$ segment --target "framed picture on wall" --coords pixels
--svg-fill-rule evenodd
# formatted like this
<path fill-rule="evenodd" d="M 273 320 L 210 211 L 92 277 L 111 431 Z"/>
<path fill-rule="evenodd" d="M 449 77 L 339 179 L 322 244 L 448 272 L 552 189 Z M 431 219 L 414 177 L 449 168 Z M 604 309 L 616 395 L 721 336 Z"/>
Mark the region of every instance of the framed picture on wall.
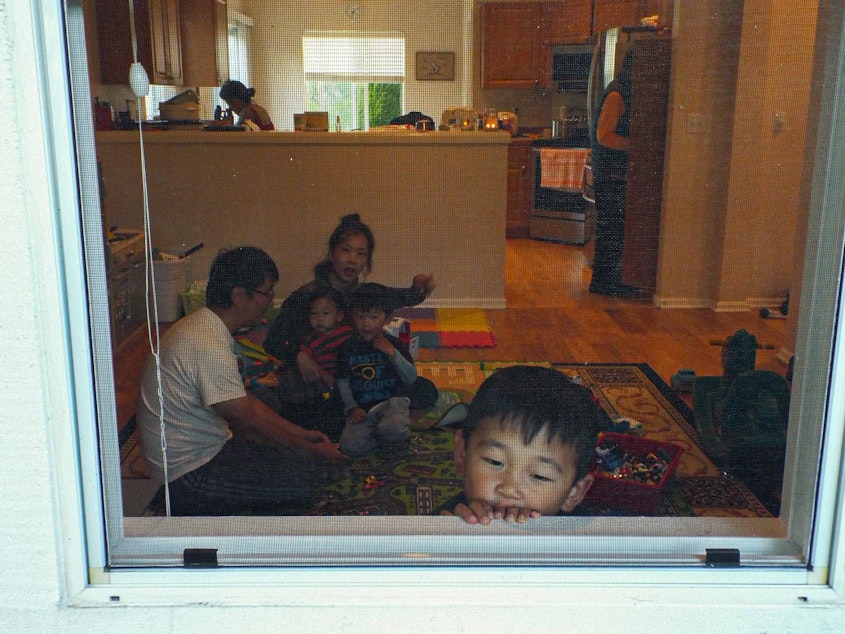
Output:
<path fill-rule="evenodd" d="M 455 80 L 455 52 L 416 52 L 416 80 Z"/>

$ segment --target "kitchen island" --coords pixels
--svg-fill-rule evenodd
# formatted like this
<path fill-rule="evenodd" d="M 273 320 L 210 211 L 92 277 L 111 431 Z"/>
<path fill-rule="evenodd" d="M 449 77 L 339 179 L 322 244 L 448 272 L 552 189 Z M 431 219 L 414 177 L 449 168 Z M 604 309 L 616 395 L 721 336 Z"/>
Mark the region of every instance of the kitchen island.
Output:
<path fill-rule="evenodd" d="M 328 236 L 343 215 L 357 211 L 375 234 L 374 268 L 369 280 L 407 287 L 416 272 L 434 273 L 439 285 L 426 304 L 432 306 L 504 308 L 504 264 L 508 134 L 504 132 L 427 132 L 403 131 L 349 132 L 213 132 L 196 129 L 144 130 L 144 143 L 153 246 L 174 252 L 201 242 L 206 246 L 190 258 L 188 279 L 206 279 L 211 259 L 222 248 L 248 244 L 267 250 L 281 271 L 276 297 L 282 297 L 313 277 L 311 268 L 325 255 Z M 108 225 L 133 228 L 143 227 L 143 195 L 138 131 L 97 132 L 96 142 L 105 188 L 103 208 Z"/>

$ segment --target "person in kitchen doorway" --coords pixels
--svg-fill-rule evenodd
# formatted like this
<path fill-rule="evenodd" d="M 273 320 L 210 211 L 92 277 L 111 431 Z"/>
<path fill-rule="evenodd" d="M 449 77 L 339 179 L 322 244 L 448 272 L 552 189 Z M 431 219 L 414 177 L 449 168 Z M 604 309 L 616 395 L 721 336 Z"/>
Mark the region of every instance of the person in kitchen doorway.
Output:
<path fill-rule="evenodd" d="M 321 367 L 308 355 L 303 353 L 300 348 L 303 338 L 309 329 L 308 312 L 309 296 L 316 286 L 327 283 L 342 294 L 347 305 L 352 295 L 359 285 L 359 278 L 371 271 L 375 246 L 374 237 L 370 227 L 363 222 L 358 214 L 354 213 L 343 217 L 329 238 L 327 255 L 314 269 L 314 280 L 296 290 L 284 301 L 276 318 L 271 326 L 264 343 L 265 350 L 285 363 L 297 367 L 303 380 L 310 382 L 320 381 Z M 416 274 L 409 288 L 389 288 L 389 303 L 392 309 L 419 304 L 429 296 L 435 287 L 434 277 L 429 274 Z M 346 317 L 347 324 L 351 317 L 348 313 Z"/>
<path fill-rule="evenodd" d="M 250 247 L 241 247 L 220 253 L 212 264 L 206 291 L 206 305 L 177 322 L 162 338 L 158 354 L 149 356 L 143 371 L 137 406 L 137 422 L 145 458 L 157 480 L 169 480 L 172 515 L 292 514 L 308 506 L 315 489 L 329 477 L 332 467 L 346 460 L 323 433 L 303 429 L 280 416 L 256 397 L 246 392 L 232 334 L 241 328 L 258 323 L 272 302 L 278 271 L 272 259 L 262 250 Z M 166 441 L 166 452 L 161 435 L 163 429 Z"/>
<path fill-rule="evenodd" d="M 392 313 L 392 293 L 390 288 L 376 283 L 364 283 L 357 288 L 349 301 L 355 333 L 339 348 L 337 382 L 347 419 L 339 440 L 340 450 L 350 457 L 362 456 L 379 446 L 387 454 L 394 454 L 406 448 L 410 438 L 410 409 L 423 409 L 433 406 L 439 395 L 437 388 L 430 380 L 418 376 L 413 359 L 406 345 L 397 338 L 383 331 Z"/>
<path fill-rule="evenodd" d="M 550 368 L 517 365 L 499 369 L 484 381 L 471 401 L 467 415 L 455 437 L 455 461 L 457 470 L 464 478 L 464 492 L 442 505 L 436 514 L 460 516 L 466 523 L 487 525 L 496 519 L 520 523 L 545 515 L 558 515 L 572 512 L 583 500 L 593 481 L 589 468 L 599 430 L 605 427 L 607 416 L 597 403 L 589 389 L 572 381 L 559 371 Z"/>
<path fill-rule="evenodd" d="M 219 93 L 220 97 L 236 115 L 235 125 L 246 125 L 249 121 L 261 130 L 275 130 L 274 126 L 265 108 L 251 101 L 255 93 L 255 88 L 247 88 L 242 82 L 235 80 L 228 80 L 222 86 Z"/>
<path fill-rule="evenodd" d="M 633 50 L 629 50 L 626 54 L 616 79 L 607 86 L 598 107 L 592 132 L 591 160 L 594 177 L 596 212 L 595 250 L 589 292 L 597 294 L 612 296 L 632 296 L 638 293 L 639 289 L 622 283 L 621 261 L 624 246 L 627 185 L 626 179 L 631 107 L 631 73 L 633 65 Z"/>

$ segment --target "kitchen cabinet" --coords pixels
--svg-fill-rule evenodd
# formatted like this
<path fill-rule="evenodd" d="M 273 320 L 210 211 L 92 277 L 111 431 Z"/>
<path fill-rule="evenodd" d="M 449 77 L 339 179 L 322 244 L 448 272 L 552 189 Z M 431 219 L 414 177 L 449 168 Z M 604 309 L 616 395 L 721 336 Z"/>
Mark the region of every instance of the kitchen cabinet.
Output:
<path fill-rule="evenodd" d="M 506 225 L 506 237 L 511 238 L 528 237 L 530 232 L 530 216 L 531 212 L 533 179 L 532 166 L 532 147 L 529 139 L 514 139 L 508 147 L 507 182 Z"/>
<path fill-rule="evenodd" d="M 225 0 L 179 0 L 180 7 L 180 23 L 184 85 L 191 86 L 219 86 L 229 79 L 228 28 L 227 6 Z"/>
<path fill-rule="evenodd" d="M 551 84 L 551 47 L 555 45 L 588 42 L 591 34 L 592 0 L 562 0 L 554 2 L 512 2 L 483 4 L 482 9 L 482 88 L 548 88 Z"/>
<path fill-rule="evenodd" d="M 183 85 L 179 9 L 179 0 L 134 0 L 134 10 L 138 60 L 144 67 L 152 84 Z M 101 81 L 105 84 L 128 84 L 129 67 L 133 61 L 133 46 L 128 3 L 109 0 L 98 0 L 96 4 L 97 25 L 100 59 Z"/>
<path fill-rule="evenodd" d="M 593 15 L 593 32 L 601 32 L 615 27 L 639 25 L 641 18 L 661 13 L 661 23 L 667 24 L 668 14 L 671 10 L 671 3 L 664 0 L 594 0 Z"/>
<path fill-rule="evenodd" d="M 532 88 L 538 85 L 541 72 L 540 40 L 539 35 L 542 14 L 540 4 L 527 2 L 509 3 L 485 3 L 482 7 L 482 88 Z"/>
<path fill-rule="evenodd" d="M 588 43 L 591 36 L 592 0 L 562 0 L 557 2 L 545 2 L 541 4 L 542 20 L 542 33 L 543 43 L 546 47 L 561 44 Z"/>

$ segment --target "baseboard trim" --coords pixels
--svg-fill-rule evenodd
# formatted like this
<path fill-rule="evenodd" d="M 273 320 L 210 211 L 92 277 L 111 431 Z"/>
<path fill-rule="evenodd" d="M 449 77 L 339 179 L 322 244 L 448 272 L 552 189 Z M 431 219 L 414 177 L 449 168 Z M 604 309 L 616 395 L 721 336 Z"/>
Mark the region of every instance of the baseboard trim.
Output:
<path fill-rule="evenodd" d="M 752 308 L 747 301 L 717 301 L 713 311 L 720 312 L 746 312 Z"/>
<path fill-rule="evenodd" d="M 662 308 L 675 309 L 688 309 L 705 308 L 720 312 L 743 312 L 764 307 L 778 307 L 785 301 L 787 297 L 754 297 L 738 301 L 719 301 L 707 298 L 663 297 L 655 295 L 653 299 L 655 305 Z"/>
<path fill-rule="evenodd" d="M 458 299 L 454 298 L 438 299 L 428 299 L 416 307 L 429 308 L 469 308 L 492 309 L 505 309 L 507 306 L 505 298 L 479 297 L 481 298 L 464 298 Z"/>
<path fill-rule="evenodd" d="M 713 301 L 705 298 L 679 298 L 654 296 L 653 301 L 656 307 L 671 309 L 699 309 L 703 308 L 710 309 L 714 308 Z"/>

